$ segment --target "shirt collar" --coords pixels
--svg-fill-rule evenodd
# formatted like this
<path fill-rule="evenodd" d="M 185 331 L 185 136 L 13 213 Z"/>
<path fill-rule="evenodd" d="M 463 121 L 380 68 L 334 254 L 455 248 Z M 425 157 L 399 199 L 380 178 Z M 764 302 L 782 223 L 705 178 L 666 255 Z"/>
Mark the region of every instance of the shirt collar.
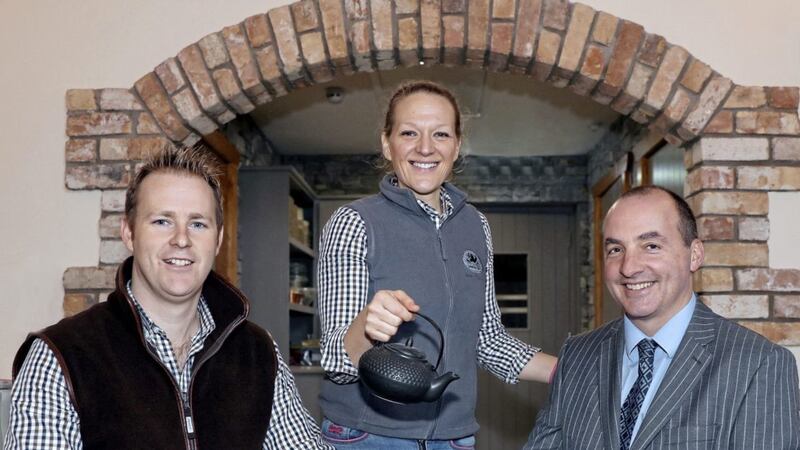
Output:
<path fill-rule="evenodd" d="M 669 358 L 673 358 L 687 329 L 693 315 L 696 303 L 696 297 L 693 293 L 690 301 L 676 314 L 665 324 L 664 324 L 652 338 L 658 346 L 666 353 Z M 651 338 L 634 325 L 632 321 L 625 315 L 623 320 L 624 322 L 624 341 L 626 355 L 631 358 L 633 351 L 641 340 Z"/>
<path fill-rule="evenodd" d="M 432 206 L 421 200 L 416 199 L 417 203 L 432 219 L 442 221 L 453 213 L 453 203 L 449 194 L 443 186 L 440 186 L 440 199 L 443 211 L 440 215 Z M 399 186 L 399 182 L 396 175 L 392 175 L 389 180 L 393 186 Z"/>
<path fill-rule="evenodd" d="M 156 323 L 152 321 L 133 294 L 131 286 L 132 280 L 128 280 L 126 284 L 126 288 L 128 295 L 131 299 L 141 320 L 143 330 L 146 334 L 163 333 L 163 331 Z M 200 326 L 198 336 L 204 337 L 211 333 L 215 327 L 215 323 L 211 314 L 210 310 L 204 297 L 201 294 L 198 304 L 197 309 L 200 321 Z"/>

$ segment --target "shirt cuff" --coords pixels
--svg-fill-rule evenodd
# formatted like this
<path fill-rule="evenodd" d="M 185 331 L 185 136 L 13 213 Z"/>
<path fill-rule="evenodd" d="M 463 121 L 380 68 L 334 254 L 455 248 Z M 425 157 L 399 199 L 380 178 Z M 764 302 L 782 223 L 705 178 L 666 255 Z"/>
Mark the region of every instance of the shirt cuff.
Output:
<path fill-rule="evenodd" d="M 541 348 L 534 347 L 526 344 L 513 358 L 513 363 L 504 381 L 509 384 L 516 384 L 520 382 L 519 376 L 522 370 L 527 364 L 537 353 L 541 352 Z"/>
<path fill-rule="evenodd" d="M 348 329 L 347 327 L 342 327 L 330 332 L 322 350 L 323 354 L 321 365 L 330 379 L 337 384 L 345 384 L 354 382 L 358 380 L 358 370 L 353 364 L 344 346 L 344 338 Z"/>

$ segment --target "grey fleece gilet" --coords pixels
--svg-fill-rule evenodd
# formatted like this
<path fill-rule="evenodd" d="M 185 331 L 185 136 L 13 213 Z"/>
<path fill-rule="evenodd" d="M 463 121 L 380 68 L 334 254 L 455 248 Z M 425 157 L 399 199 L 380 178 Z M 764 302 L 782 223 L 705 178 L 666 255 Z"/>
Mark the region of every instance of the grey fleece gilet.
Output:
<path fill-rule="evenodd" d="M 434 223 L 421 208 L 410 190 L 393 186 L 387 177 L 381 181 L 379 194 L 353 202 L 348 206 L 360 214 L 365 223 L 367 236 L 369 279 L 368 300 L 378 291 L 402 289 L 414 299 L 421 311 L 439 324 L 445 336 L 445 350 L 438 374 L 452 371 L 461 377 L 449 385 L 437 402 L 400 405 L 388 402 L 371 395 L 359 382 L 341 385 L 325 379 L 320 396 L 320 405 L 325 416 L 336 423 L 380 435 L 412 439 L 453 439 L 476 433 L 478 426 L 475 416 L 477 396 L 477 344 L 484 311 L 488 249 L 480 217 L 476 209 L 466 203 L 466 195 L 448 183 L 443 184 L 453 203 L 453 212 L 437 230 Z M 393 340 L 403 342 L 409 336 L 413 336 L 414 347 L 424 352 L 430 364 L 435 364 L 440 344 L 437 332 L 422 318 L 402 325 Z"/>

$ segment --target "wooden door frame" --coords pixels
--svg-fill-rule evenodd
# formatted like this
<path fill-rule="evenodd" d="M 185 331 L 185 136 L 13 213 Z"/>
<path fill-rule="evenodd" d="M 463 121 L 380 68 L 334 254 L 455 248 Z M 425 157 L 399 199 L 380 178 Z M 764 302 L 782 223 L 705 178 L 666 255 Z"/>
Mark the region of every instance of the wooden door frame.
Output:
<path fill-rule="evenodd" d="M 235 285 L 239 286 L 238 271 L 238 245 L 237 241 L 238 229 L 238 199 L 239 195 L 238 179 L 240 156 L 238 149 L 232 144 L 222 132 L 217 131 L 203 137 L 204 141 L 224 163 L 224 175 L 221 179 L 223 206 L 224 237 L 218 254 L 215 260 L 215 271 L 223 276 Z"/>
<path fill-rule="evenodd" d="M 594 184 L 591 189 L 593 204 L 593 228 L 594 256 L 593 260 L 594 268 L 594 285 L 593 289 L 594 305 L 594 324 L 596 328 L 602 325 L 603 297 L 603 262 L 604 254 L 603 250 L 602 227 L 603 215 L 601 205 L 603 195 L 621 178 L 623 182 L 622 193 L 627 192 L 631 187 L 631 171 L 633 163 L 633 152 L 626 152 L 612 167 L 609 171 Z"/>
<path fill-rule="evenodd" d="M 635 145 L 632 151 L 633 157 L 633 161 L 642 177 L 639 180 L 633 179 L 631 187 L 638 186 L 647 186 L 652 184 L 651 161 L 652 157 L 667 144 L 667 143 L 660 134 L 652 133 L 646 137 Z"/>

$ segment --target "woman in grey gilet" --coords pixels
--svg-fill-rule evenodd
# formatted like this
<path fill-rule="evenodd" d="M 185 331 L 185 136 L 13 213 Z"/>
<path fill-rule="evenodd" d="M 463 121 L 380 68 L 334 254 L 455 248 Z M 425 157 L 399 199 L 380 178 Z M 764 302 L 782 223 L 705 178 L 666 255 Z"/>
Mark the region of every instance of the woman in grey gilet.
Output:
<path fill-rule="evenodd" d="M 485 217 L 466 201 L 466 195 L 447 181 L 459 154 L 462 135 L 460 111 L 452 92 L 430 81 L 415 81 L 400 86 L 390 99 L 381 136 L 383 158 L 392 169 L 380 183 L 380 193 L 339 208 L 327 223 L 321 237 L 318 270 L 320 316 L 322 325 L 322 365 L 327 374 L 319 399 L 324 416 L 322 437 L 339 449 L 473 449 L 478 426 L 475 416 L 478 365 L 508 383 L 516 383 L 521 379 L 548 382 L 557 359 L 509 335 L 502 325 L 494 291 L 490 229 Z M 437 321 L 444 335 L 444 350 L 438 372 L 452 371 L 461 377 L 449 385 L 439 399 L 431 403 L 395 404 L 372 395 L 358 381 L 358 361 L 374 342 L 402 341 L 413 335 L 415 347 L 435 362 L 441 345 L 438 334 L 427 321 L 413 319 L 418 311 Z"/>

